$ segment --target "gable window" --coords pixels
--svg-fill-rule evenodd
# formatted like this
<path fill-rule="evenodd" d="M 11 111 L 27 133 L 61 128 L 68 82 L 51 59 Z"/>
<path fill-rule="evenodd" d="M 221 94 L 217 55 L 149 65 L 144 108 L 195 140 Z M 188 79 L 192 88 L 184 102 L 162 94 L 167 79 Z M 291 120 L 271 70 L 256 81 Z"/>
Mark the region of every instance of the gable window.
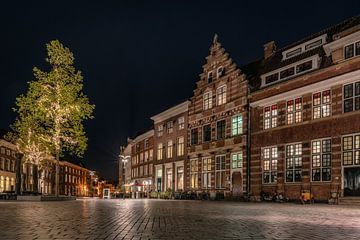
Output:
<path fill-rule="evenodd" d="M 353 43 L 344 47 L 344 58 L 347 59 L 351 58 L 355 56 L 359 56 L 360 54 L 360 41 L 359 41 L 355 43 Z"/>
<path fill-rule="evenodd" d="M 331 110 L 331 94 L 330 90 L 324 90 L 326 91 L 318 92 L 313 94 L 313 119 L 316 119 L 330 116 Z"/>
<path fill-rule="evenodd" d="M 215 175 L 216 183 L 216 188 L 225 188 L 225 155 L 220 155 L 215 157 L 215 169 L 216 177 Z"/>
<path fill-rule="evenodd" d="M 158 125 L 158 137 L 161 137 L 163 134 L 163 125 Z"/>
<path fill-rule="evenodd" d="M 197 189 L 198 187 L 198 161 L 197 159 L 194 159 L 190 160 L 190 187 L 193 189 Z"/>
<path fill-rule="evenodd" d="M 213 80 L 213 74 L 211 70 L 208 74 L 208 83 L 211 83 Z"/>
<path fill-rule="evenodd" d="M 220 87 L 217 90 L 217 105 L 221 105 L 226 103 L 226 85 L 224 85 Z"/>
<path fill-rule="evenodd" d="M 276 183 L 277 181 L 277 168 L 278 154 L 277 147 L 269 147 L 263 149 L 263 169 L 262 167 L 263 173 L 263 183 Z"/>
<path fill-rule="evenodd" d="M 211 188 L 211 169 L 212 161 L 211 157 L 206 157 L 202 159 L 202 187 L 205 188 Z"/>
<path fill-rule="evenodd" d="M 211 126 L 209 123 L 207 126 L 206 124 L 203 128 L 203 140 L 204 142 L 208 142 L 211 141 Z"/>
<path fill-rule="evenodd" d="M 167 147 L 167 158 L 172 158 L 173 156 L 173 143 L 171 139 L 169 142 L 168 140 Z"/>
<path fill-rule="evenodd" d="M 234 136 L 239 135 L 243 133 L 243 122 L 242 115 L 239 115 L 232 118 L 232 136 Z"/>
<path fill-rule="evenodd" d="M 218 140 L 226 138 L 225 137 L 225 126 L 226 128 L 225 120 L 221 120 L 217 122 L 217 138 Z"/>
<path fill-rule="evenodd" d="M 312 141 L 311 155 L 312 157 L 312 181 L 330 181 L 331 179 L 331 139 L 324 139 L 322 140 L 316 140 Z"/>
<path fill-rule="evenodd" d="M 174 122 L 170 121 L 168 122 L 167 123 L 167 133 L 172 133 L 173 131 L 173 123 Z"/>
<path fill-rule="evenodd" d="M 237 152 L 239 153 L 233 153 L 232 156 L 232 169 L 241 168 L 243 167 L 243 156 L 242 152 Z"/>
<path fill-rule="evenodd" d="M 347 136 L 343 137 L 342 145 L 343 157 L 343 164 L 344 166 L 353 165 L 360 165 L 360 135 L 356 133 L 356 135 Z"/>
<path fill-rule="evenodd" d="M 345 85 L 344 84 L 344 89 L 343 93 L 344 99 L 343 101 L 344 113 L 353 111 L 360 110 L 360 81 L 358 82 Z"/>
<path fill-rule="evenodd" d="M 224 68 L 222 66 L 218 68 L 217 71 L 217 76 L 218 78 L 223 76 L 225 71 L 224 72 Z"/>
<path fill-rule="evenodd" d="M 295 144 L 287 145 L 286 148 L 286 182 L 301 182 L 302 161 L 302 145 L 300 142 L 299 144 Z"/>
<path fill-rule="evenodd" d="M 301 53 L 302 49 L 301 48 L 297 48 L 297 49 L 291 51 L 287 53 L 286 54 L 286 58 L 289 58 L 300 53 Z"/>
<path fill-rule="evenodd" d="M 290 67 L 290 68 L 284 70 L 280 72 L 280 79 L 283 79 L 294 75 L 295 71 L 294 73 L 294 67 Z"/>
<path fill-rule="evenodd" d="M 203 96 L 203 106 L 204 110 L 207 110 L 212 108 L 212 92 L 210 91 L 211 92 L 206 92 Z"/>
<path fill-rule="evenodd" d="M 163 144 L 161 143 L 158 144 L 157 155 L 157 160 L 162 160 L 163 158 Z"/>
<path fill-rule="evenodd" d="M 177 140 L 177 156 L 183 156 L 184 154 L 184 137 L 179 137 Z"/>
<path fill-rule="evenodd" d="M 191 145 L 199 144 L 198 143 L 198 128 L 195 128 L 191 130 Z"/>
<path fill-rule="evenodd" d="M 184 129 L 185 125 L 185 123 L 184 116 L 183 116 L 179 118 L 178 119 L 178 126 L 179 130 L 180 130 Z"/>
<path fill-rule="evenodd" d="M 302 121 L 302 98 L 295 98 L 297 99 L 287 101 L 287 123 L 288 124 L 298 123 Z"/>
<path fill-rule="evenodd" d="M 270 106 L 264 108 L 264 129 L 267 129 L 277 127 L 277 115 L 278 117 L 277 104 Z"/>

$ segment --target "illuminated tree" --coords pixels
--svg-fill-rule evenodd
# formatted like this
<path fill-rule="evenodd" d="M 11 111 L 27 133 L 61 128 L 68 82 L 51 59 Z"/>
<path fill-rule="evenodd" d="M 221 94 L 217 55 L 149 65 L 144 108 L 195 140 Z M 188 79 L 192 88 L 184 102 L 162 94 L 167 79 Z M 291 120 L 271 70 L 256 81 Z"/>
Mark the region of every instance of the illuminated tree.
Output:
<path fill-rule="evenodd" d="M 65 152 L 81 157 L 87 147 L 87 140 L 83 125 L 84 120 L 93 118 L 92 112 L 95 106 L 90 104 L 87 96 L 83 94 L 83 78 L 80 71 L 75 70 L 73 65 L 74 61 L 74 57 L 70 50 L 62 45 L 57 39 L 47 44 L 47 48 L 48 56 L 46 60 L 50 65 L 50 70 L 46 72 L 34 67 L 34 72 L 35 80 L 29 83 L 29 89 L 26 96 L 20 96 L 17 100 L 17 108 L 15 109 L 19 114 L 20 120 L 22 115 L 26 115 L 26 122 L 22 121 L 15 123 L 15 129 L 26 129 L 32 126 L 30 133 L 40 149 L 55 155 L 56 161 L 55 194 L 57 197 L 59 193 L 59 158 Z M 27 115 L 22 113 L 27 111 Z M 20 136 L 26 136 L 21 134 Z"/>

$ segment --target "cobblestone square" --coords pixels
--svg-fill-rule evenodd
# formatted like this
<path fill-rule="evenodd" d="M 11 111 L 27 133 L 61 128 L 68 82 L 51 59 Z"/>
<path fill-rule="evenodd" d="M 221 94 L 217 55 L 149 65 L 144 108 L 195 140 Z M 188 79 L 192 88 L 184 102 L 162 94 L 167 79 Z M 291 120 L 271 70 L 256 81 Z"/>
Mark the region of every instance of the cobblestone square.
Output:
<path fill-rule="evenodd" d="M 333 206 L 322 204 L 307 205 L 264 203 L 215 202 L 207 201 L 138 200 L 113 200 L 81 199 L 76 201 L 64 202 L 0 202 L 0 239 L 173 239 L 312 239 L 359 239 L 360 233 L 360 208 L 355 206 Z"/>

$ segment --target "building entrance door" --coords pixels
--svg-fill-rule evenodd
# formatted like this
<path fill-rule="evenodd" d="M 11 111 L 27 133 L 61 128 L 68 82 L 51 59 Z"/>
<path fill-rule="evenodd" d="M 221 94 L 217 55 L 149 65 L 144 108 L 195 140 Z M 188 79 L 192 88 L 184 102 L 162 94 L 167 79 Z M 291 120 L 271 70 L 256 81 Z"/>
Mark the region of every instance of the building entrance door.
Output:
<path fill-rule="evenodd" d="M 360 196 L 360 167 L 350 167 L 348 168 L 344 168 L 344 196 Z"/>
<path fill-rule="evenodd" d="M 242 194 L 242 177 L 240 172 L 234 172 L 232 175 L 232 193 L 234 197 L 240 197 Z"/>

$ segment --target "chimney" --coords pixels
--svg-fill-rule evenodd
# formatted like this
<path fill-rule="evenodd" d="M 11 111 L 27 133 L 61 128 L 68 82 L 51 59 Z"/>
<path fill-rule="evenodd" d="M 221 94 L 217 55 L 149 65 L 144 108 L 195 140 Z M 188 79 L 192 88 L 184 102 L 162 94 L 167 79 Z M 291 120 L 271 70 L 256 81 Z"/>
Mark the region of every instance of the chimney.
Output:
<path fill-rule="evenodd" d="M 265 44 L 264 45 L 264 58 L 266 59 L 270 57 L 274 54 L 276 50 L 276 46 L 275 41 L 271 41 Z"/>

